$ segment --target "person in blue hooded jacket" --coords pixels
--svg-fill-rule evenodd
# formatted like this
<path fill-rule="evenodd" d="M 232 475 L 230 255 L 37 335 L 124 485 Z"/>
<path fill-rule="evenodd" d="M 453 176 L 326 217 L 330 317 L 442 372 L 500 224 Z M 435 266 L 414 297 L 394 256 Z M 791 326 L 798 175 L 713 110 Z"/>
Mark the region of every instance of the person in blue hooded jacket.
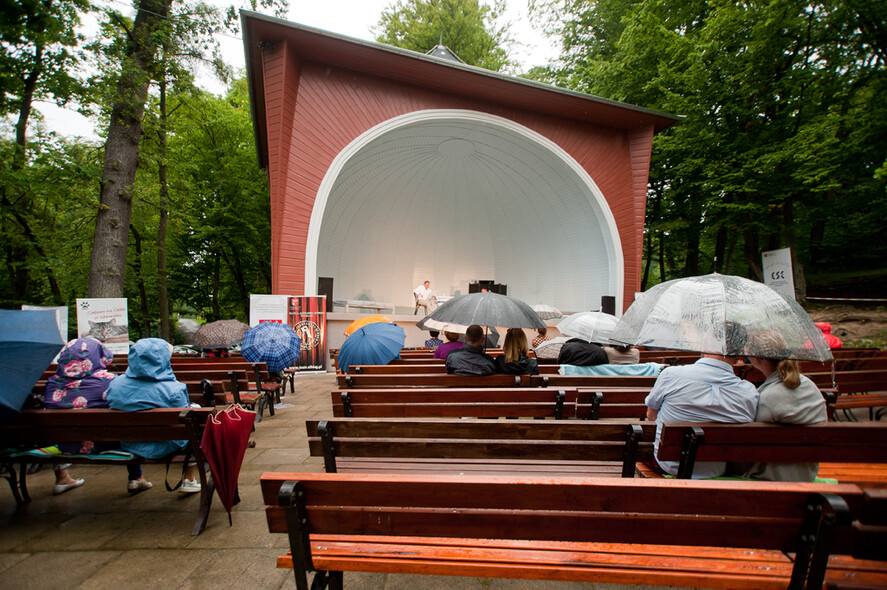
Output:
<path fill-rule="evenodd" d="M 107 398 L 110 408 L 125 411 L 137 411 L 154 408 L 188 408 L 190 404 L 186 386 L 176 380 L 171 365 L 171 347 L 165 340 L 154 338 L 139 339 L 130 349 L 128 367 L 124 375 L 113 380 L 107 390 Z M 148 459 L 156 459 L 163 458 L 182 450 L 188 444 L 187 440 L 179 441 L 121 441 L 123 450 Z M 183 475 L 183 481 L 179 491 L 185 493 L 200 493 L 200 484 L 195 478 L 195 464 L 190 464 Z"/>

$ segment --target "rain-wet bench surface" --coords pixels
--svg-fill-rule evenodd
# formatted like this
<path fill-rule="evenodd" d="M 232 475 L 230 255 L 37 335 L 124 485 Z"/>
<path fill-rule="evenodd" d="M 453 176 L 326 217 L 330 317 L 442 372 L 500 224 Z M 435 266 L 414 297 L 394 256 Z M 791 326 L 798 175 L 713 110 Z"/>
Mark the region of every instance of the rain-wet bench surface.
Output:
<path fill-rule="evenodd" d="M 830 422 L 803 426 L 760 423 L 734 424 L 712 423 L 669 423 L 662 426 L 657 457 L 662 461 L 679 461 L 678 478 L 689 478 L 696 461 L 772 462 L 776 463 L 815 462 L 820 463 L 819 477 L 837 479 L 839 483 L 852 483 L 865 488 L 887 488 L 887 424 L 874 422 L 838 423 Z"/>
<path fill-rule="evenodd" d="M 68 442 L 93 441 L 171 441 L 188 440 L 190 455 L 201 466 L 205 461 L 200 446 L 204 426 L 214 410 L 210 408 L 159 408 L 133 412 L 107 409 L 51 410 L 25 410 L 0 425 L 0 448 L 7 447 L 11 451 L 0 455 L 0 463 L 18 504 L 29 502 L 30 498 L 27 488 L 27 465 L 68 463 L 98 465 L 124 465 L 130 463 L 183 463 L 187 458 L 183 453 L 160 459 L 146 459 L 124 453 L 112 455 L 33 455 L 22 451 Z M 211 503 L 213 490 L 207 483 L 207 476 L 203 469 L 197 469 L 201 487 L 197 519 L 191 534 L 198 535 L 205 527 Z"/>
<path fill-rule="evenodd" d="M 637 461 L 651 461 L 656 425 L 652 423 L 640 424 L 628 421 L 598 422 L 591 423 L 575 421 L 440 419 L 420 420 L 343 418 L 327 420 L 310 420 L 306 422 L 309 448 L 312 456 L 323 456 L 326 472 L 375 472 L 521 475 L 635 477 Z"/>
<path fill-rule="evenodd" d="M 867 498 L 857 486 L 796 483 L 571 478 L 458 475 L 266 473 L 260 478 L 270 532 L 288 534 L 291 552 L 278 558 L 277 567 L 293 569 L 297 588 L 307 590 L 309 570 L 341 589 L 343 571 L 369 572 L 670 585 L 713 588 L 784 589 L 793 581 L 799 587 L 822 588 L 823 581 L 883 586 L 887 581 L 883 562 L 861 562 L 851 557 L 862 533 L 850 523 L 865 518 Z M 825 540 L 832 533 L 830 550 Z"/>
<path fill-rule="evenodd" d="M 576 389 L 495 387 L 451 388 L 396 388 L 333 390 L 331 396 L 333 416 L 342 417 L 410 417 L 414 418 L 471 417 L 497 418 L 502 417 L 529 417 L 563 419 L 576 417 Z"/>

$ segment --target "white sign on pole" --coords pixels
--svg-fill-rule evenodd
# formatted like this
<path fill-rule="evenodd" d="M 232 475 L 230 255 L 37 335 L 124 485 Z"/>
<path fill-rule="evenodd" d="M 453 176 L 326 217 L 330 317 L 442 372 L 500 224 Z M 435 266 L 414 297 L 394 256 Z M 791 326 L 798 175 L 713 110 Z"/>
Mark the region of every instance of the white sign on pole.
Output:
<path fill-rule="evenodd" d="M 287 323 L 288 315 L 288 306 L 289 295 L 250 294 L 250 319 L 249 323 L 252 328 L 264 321 L 270 321 L 282 323 Z"/>
<path fill-rule="evenodd" d="M 788 299 L 795 300 L 795 296 L 790 247 L 781 249 L 763 252 L 762 257 L 764 283 L 778 292 Z"/>
<path fill-rule="evenodd" d="M 128 300 L 124 298 L 95 298 L 81 299 L 77 298 L 76 302 L 77 310 L 77 332 L 79 337 L 91 337 L 100 341 L 114 354 L 128 355 L 129 347 L 128 320 Z"/>

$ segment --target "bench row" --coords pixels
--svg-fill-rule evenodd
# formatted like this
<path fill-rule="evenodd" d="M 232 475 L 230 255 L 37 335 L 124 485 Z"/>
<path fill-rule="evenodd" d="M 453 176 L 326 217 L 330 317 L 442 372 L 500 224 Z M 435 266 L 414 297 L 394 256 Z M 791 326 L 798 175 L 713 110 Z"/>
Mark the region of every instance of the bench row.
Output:
<path fill-rule="evenodd" d="M 289 536 L 290 552 L 278 558 L 278 567 L 293 569 L 297 589 L 309 589 L 308 572 L 317 571 L 312 588 L 342 588 L 344 571 L 443 575 L 721 588 L 823 588 L 823 583 L 883 587 L 887 582 L 884 563 L 867 560 L 885 558 L 885 495 L 848 485 L 614 479 L 610 478 L 379 473 L 265 473 L 260 477 L 269 531 Z"/>

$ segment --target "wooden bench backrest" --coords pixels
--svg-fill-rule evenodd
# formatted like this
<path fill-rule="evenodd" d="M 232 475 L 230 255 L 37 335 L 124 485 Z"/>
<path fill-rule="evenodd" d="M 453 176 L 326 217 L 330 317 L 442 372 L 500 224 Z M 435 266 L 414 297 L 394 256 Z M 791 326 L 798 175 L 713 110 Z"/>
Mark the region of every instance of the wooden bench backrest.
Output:
<path fill-rule="evenodd" d="M 554 375 L 522 376 L 522 382 L 524 386 L 549 387 L 580 387 L 584 388 L 611 387 L 651 388 L 656 380 L 656 376 L 626 376 L 608 375 L 604 376 L 590 375 Z"/>
<path fill-rule="evenodd" d="M 26 410 L 0 425 L 0 444 L 73 442 L 85 440 L 104 441 L 185 440 L 195 427 L 199 429 L 213 412 L 212 408 L 162 408 L 132 412 L 104 409 L 60 410 Z"/>
<path fill-rule="evenodd" d="M 411 388 L 422 387 L 516 387 L 521 386 L 521 376 L 505 375 L 473 376 L 450 375 L 443 373 L 433 374 L 401 375 L 337 375 L 337 386 L 342 389 L 407 387 Z"/>
<path fill-rule="evenodd" d="M 308 420 L 306 426 L 311 456 L 324 456 L 327 472 L 336 471 L 336 457 L 476 459 L 550 461 L 624 461 L 623 477 L 634 477 L 635 461 L 648 461 L 652 459 L 652 449 L 656 426 L 651 423 L 641 425 L 634 422 L 605 422 L 581 423 L 574 421 L 559 421 L 409 420 L 345 418 L 334 420 Z"/>
<path fill-rule="evenodd" d="M 887 369 L 869 369 L 865 370 L 842 371 L 836 372 L 834 378 L 839 393 L 878 392 L 887 391 Z M 812 372 L 805 374 L 820 388 L 832 386 L 832 377 L 831 372 Z"/>
<path fill-rule="evenodd" d="M 419 374 L 431 374 L 446 373 L 446 368 L 445 363 L 412 363 L 408 364 L 370 365 L 357 365 L 349 367 L 349 373 L 359 374 L 388 375 L 400 374 L 404 375 Z M 540 373 L 547 374 L 556 374 L 559 367 L 558 365 L 539 365 Z"/>
<path fill-rule="evenodd" d="M 708 423 L 676 423 L 663 425 L 660 435 L 658 454 L 659 460 L 680 461 L 679 478 L 692 473 L 692 461 L 802 462 L 881 463 L 887 462 L 887 424 L 876 422 L 842 423 L 831 422 L 804 426 L 783 425 L 762 423 L 732 424 Z"/>
<path fill-rule="evenodd" d="M 862 502 L 862 492 L 854 485 L 839 485 L 621 479 L 617 478 L 581 478 L 449 476 L 375 474 L 264 473 L 260 478 L 270 532 L 286 533 L 287 521 L 279 499 L 303 502 L 307 524 L 306 534 L 413 536 L 658 544 L 735 547 L 796 551 L 806 508 L 813 494 L 840 495 L 857 514 Z M 832 547 L 847 546 L 847 538 L 838 534 Z"/>
<path fill-rule="evenodd" d="M 339 417 L 504 417 L 550 417 L 575 418 L 576 388 L 483 388 L 402 388 L 335 390 L 331 393 L 334 416 Z"/>
<path fill-rule="evenodd" d="M 644 401 L 649 393 L 650 387 L 608 387 L 586 388 L 579 387 L 577 391 L 577 401 L 576 418 L 588 420 L 597 420 L 603 418 L 624 418 L 645 419 L 647 409 Z"/>

